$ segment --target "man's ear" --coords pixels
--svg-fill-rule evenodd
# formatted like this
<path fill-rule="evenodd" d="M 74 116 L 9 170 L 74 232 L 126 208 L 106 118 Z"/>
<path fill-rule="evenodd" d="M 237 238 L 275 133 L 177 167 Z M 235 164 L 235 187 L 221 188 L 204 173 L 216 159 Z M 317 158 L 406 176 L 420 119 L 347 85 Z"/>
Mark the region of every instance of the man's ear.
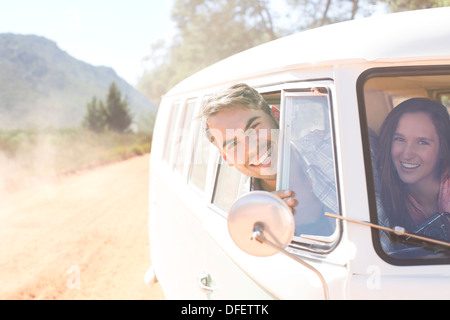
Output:
<path fill-rule="evenodd" d="M 221 155 L 223 159 L 228 165 L 229 166 L 233 166 L 233 164 L 228 161 L 227 162 L 227 157 L 225 153 L 221 150 L 219 150 L 219 154 Z"/>
<path fill-rule="evenodd" d="M 279 122 L 280 118 L 280 112 L 278 108 L 272 105 L 270 106 L 273 117 Z"/>
<path fill-rule="evenodd" d="M 223 159 L 226 161 L 226 155 L 223 151 L 219 150 L 219 152 Z"/>

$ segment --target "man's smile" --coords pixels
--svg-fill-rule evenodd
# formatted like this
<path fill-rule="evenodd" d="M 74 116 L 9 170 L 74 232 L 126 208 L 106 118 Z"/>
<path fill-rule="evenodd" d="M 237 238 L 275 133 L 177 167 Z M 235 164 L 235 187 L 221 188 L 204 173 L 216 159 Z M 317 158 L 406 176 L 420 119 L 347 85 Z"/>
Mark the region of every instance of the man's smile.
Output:
<path fill-rule="evenodd" d="M 255 157 L 255 161 L 252 163 L 249 164 L 252 166 L 259 166 L 261 165 L 266 166 L 271 164 L 271 149 L 268 149 L 263 155 L 258 158 L 259 157 Z"/>

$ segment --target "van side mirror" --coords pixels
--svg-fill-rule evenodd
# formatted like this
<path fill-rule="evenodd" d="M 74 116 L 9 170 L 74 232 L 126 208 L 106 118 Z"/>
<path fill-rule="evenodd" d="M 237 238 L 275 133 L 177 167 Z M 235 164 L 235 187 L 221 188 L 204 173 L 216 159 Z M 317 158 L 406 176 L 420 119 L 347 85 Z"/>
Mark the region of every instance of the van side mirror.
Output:
<path fill-rule="evenodd" d="M 278 197 L 271 193 L 263 191 L 253 191 L 241 197 L 235 201 L 230 210 L 228 216 L 228 230 L 231 237 L 234 242 L 240 249 L 249 254 L 261 257 L 270 256 L 278 252 L 280 252 L 288 256 L 314 272 L 319 278 L 322 284 L 325 299 L 328 299 L 328 289 L 326 281 L 319 271 L 298 257 L 285 250 L 291 241 L 295 230 L 295 223 L 291 209 Z"/>
<path fill-rule="evenodd" d="M 228 216 L 228 230 L 232 239 L 239 248 L 245 252 L 255 256 L 269 256 L 279 252 L 280 249 L 261 243 L 262 237 L 279 247 L 283 249 L 288 246 L 291 241 L 294 234 L 295 226 L 293 215 L 291 209 L 278 197 L 271 193 L 263 191 L 253 191 L 241 197 L 235 201 L 230 210 Z"/>

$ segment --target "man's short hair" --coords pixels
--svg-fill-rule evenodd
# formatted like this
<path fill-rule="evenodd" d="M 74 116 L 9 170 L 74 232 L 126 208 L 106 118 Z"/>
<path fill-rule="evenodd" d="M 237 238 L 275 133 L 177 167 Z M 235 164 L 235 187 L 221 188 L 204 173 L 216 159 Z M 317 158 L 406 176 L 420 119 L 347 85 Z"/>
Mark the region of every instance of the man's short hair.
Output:
<path fill-rule="evenodd" d="M 233 108 L 237 108 L 261 110 L 272 116 L 270 107 L 261 95 L 253 88 L 243 83 L 237 83 L 215 93 L 206 100 L 200 115 L 205 133 L 209 140 L 211 140 L 207 122 L 210 116 L 214 115 L 219 112 Z"/>

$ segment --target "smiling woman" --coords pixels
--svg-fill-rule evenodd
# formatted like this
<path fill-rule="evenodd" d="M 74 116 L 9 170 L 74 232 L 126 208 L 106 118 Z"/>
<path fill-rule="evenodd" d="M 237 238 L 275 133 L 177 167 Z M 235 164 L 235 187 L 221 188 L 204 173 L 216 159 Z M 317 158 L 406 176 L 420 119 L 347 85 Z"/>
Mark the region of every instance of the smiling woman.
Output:
<path fill-rule="evenodd" d="M 384 207 L 390 219 L 394 225 L 401 225 L 411 230 L 415 229 L 422 223 L 431 218 L 437 213 L 450 211 L 450 165 L 450 124 L 449 115 L 445 107 L 437 102 L 422 98 L 412 98 L 401 103 L 391 111 L 381 127 L 378 154 L 378 165 L 380 169 L 381 187 L 381 199 Z M 444 221 L 446 228 L 443 240 L 449 240 L 450 221 Z"/>

